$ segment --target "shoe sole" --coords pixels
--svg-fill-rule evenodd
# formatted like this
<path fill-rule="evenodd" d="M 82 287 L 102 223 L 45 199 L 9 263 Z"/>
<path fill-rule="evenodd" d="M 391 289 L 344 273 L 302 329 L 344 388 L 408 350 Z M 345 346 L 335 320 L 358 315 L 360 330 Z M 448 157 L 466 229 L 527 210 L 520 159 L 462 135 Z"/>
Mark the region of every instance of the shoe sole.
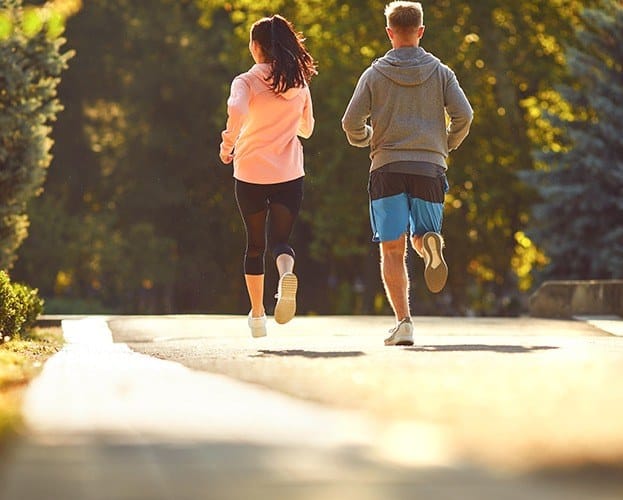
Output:
<path fill-rule="evenodd" d="M 280 278 L 278 293 L 278 298 L 274 313 L 275 321 L 279 324 L 284 324 L 290 321 L 294 316 L 296 312 L 296 294 L 298 286 L 298 280 L 295 274 L 291 273 L 286 273 Z"/>
<path fill-rule="evenodd" d="M 399 330 L 394 332 L 392 335 L 384 340 L 384 344 L 387 346 L 409 346 L 413 345 L 413 328 L 412 324 L 408 329 L 407 327 L 407 332 L 403 331 L 400 331 L 404 325 L 400 325 Z"/>
<path fill-rule="evenodd" d="M 411 346 L 415 343 L 414 342 L 412 338 L 404 337 L 395 342 L 392 340 L 385 340 L 385 345 L 388 346 Z"/>
<path fill-rule="evenodd" d="M 443 244 L 440 234 L 430 232 L 425 234 L 422 241 L 423 249 L 427 256 L 424 274 L 425 281 L 428 288 L 432 293 L 438 293 L 443 289 L 446 283 L 448 275 L 448 268 L 442 253 Z M 437 267 L 432 267 L 432 263 L 437 263 Z"/>

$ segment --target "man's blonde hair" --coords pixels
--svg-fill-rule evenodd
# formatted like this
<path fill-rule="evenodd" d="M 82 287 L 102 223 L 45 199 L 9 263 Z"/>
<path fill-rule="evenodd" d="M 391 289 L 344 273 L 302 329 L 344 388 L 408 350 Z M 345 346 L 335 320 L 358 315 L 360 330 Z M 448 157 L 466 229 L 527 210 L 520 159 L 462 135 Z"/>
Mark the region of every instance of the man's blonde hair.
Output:
<path fill-rule="evenodd" d="M 388 27 L 397 32 L 403 34 L 409 34 L 416 30 L 423 25 L 423 9 L 420 2 L 402 1 L 391 1 L 385 8 L 384 12 Z"/>

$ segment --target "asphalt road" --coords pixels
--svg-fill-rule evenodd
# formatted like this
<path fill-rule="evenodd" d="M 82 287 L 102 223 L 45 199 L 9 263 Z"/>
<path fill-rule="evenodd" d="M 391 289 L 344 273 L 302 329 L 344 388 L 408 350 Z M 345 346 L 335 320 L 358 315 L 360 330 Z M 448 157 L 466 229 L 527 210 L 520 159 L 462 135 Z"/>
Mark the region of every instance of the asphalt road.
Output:
<path fill-rule="evenodd" d="M 109 322 L 115 340 L 127 343 L 132 349 L 159 358 L 176 361 L 194 369 L 223 374 L 304 399 L 339 408 L 360 410 L 379 419 L 415 421 L 438 426 L 462 457 L 491 466 L 515 469 L 594 462 L 607 463 L 623 459 L 623 339 L 612 336 L 582 322 L 530 319 L 415 318 L 416 340 L 414 347 L 388 348 L 382 342 L 392 319 L 375 317 L 358 318 L 346 317 L 297 318 L 286 326 L 272 324 L 269 337 L 259 340 L 248 337 L 244 320 L 223 316 L 206 323 L 200 319 L 129 319 Z"/>
<path fill-rule="evenodd" d="M 298 317 L 285 326 L 270 324 L 268 338 L 251 339 L 244 317 L 220 316 L 107 318 L 114 342 L 94 342 L 84 323 L 73 324 L 78 341 L 48 367 L 27 403 L 31 433 L 4 452 L 0 476 L 0 499 L 49 497 L 90 499 L 231 498 L 351 498 L 518 499 L 623 499 L 623 338 L 610 335 L 584 322 L 528 319 L 415 318 L 416 338 L 414 347 L 384 347 L 382 341 L 393 320 L 381 317 Z"/>

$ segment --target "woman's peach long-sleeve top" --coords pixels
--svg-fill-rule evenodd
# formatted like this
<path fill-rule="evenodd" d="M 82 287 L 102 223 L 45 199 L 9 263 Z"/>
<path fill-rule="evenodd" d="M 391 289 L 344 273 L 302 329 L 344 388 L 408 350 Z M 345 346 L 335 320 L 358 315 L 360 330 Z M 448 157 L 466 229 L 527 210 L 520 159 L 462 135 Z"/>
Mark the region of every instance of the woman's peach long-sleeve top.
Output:
<path fill-rule="evenodd" d="M 311 137 L 314 126 L 313 110 L 309 86 L 292 88 L 283 93 L 276 93 L 271 89 L 269 77 L 272 65 L 265 63 L 253 65 L 249 71 L 238 76 L 232 82 L 230 95 L 227 102 L 228 116 L 226 128 L 222 133 L 221 154 L 233 154 L 233 176 L 237 179 L 248 183 L 263 184 L 280 183 L 296 179 L 304 175 L 303 158 L 303 148 L 298 136 L 305 138 Z"/>

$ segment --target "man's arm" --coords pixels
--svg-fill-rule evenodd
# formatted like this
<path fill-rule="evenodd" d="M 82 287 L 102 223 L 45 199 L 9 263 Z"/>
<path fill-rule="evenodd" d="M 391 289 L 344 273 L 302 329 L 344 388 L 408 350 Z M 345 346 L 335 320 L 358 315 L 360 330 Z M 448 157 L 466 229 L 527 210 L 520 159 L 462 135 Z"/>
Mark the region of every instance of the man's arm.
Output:
<path fill-rule="evenodd" d="M 354 146 L 360 147 L 364 147 L 368 146 L 372 137 L 372 127 L 366 123 L 370 116 L 371 100 L 370 90 L 367 84 L 367 72 L 364 72 L 360 78 L 350 101 L 341 122 L 349 143 Z"/>
<path fill-rule="evenodd" d="M 446 110 L 450 118 L 450 122 L 448 128 L 448 150 L 451 151 L 458 148 L 468 134 L 473 117 L 473 110 L 464 92 L 460 86 L 456 77 L 453 72 L 450 72 L 450 77 L 447 84 L 445 97 L 446 101 Z"/>

